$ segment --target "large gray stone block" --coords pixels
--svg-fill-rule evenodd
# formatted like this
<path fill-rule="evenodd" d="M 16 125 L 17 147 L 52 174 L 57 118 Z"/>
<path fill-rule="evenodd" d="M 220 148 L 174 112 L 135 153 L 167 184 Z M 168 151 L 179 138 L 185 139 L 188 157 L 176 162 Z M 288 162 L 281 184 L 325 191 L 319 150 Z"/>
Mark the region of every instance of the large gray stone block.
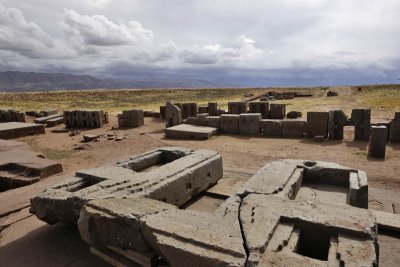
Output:
<path fill-rule="evenodd" d="M 240 114 L 239 117 L 239 134 L 242 135 L 260 135 L 260 120 L 262 119 L 262 115 L 259 113 L 249 113 L 245 114 Z"/>
<path fill-rule="evenodd" d="M 273 120 L 267 119 L 269 120 L 261 120 L 260 122 L 260 126 L 262 130 L 264 138 L 265 137 L 282 137 L 282 120 Z"/>
<path fill-rule="evenodd" d="M 220 131 L 221 133 L 232 134 L 239 134 L 239 115 L 233 114 L 224 114 L 220 116 Z"/>

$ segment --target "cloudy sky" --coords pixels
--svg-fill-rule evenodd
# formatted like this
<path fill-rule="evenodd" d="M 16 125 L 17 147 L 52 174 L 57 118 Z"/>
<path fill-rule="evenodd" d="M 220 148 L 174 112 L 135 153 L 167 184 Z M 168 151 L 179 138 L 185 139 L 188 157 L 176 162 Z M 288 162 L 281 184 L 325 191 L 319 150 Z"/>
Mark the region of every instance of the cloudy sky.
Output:
<path fill-rule="evenodd" d="M 398 83 L 400 78 L 400 0 L 251 0 L 247 1 L 229 0 L 62 0 L 0 0 L 0 71 L 10 70 L 60 72 L 95 75 L 101 77 L 144 79 L 200 79 L 241 86 L 355 84 L 380 83 Z"/>

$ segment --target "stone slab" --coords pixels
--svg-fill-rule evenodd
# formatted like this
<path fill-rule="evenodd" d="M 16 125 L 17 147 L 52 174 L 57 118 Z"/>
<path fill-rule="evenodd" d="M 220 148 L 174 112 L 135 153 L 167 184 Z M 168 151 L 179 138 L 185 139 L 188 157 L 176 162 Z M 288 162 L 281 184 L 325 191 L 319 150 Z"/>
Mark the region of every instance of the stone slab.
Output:
<path fill-rule="evenodd" d="M 165 133 L 167 138 L 182 139 L 206 140 L 210 138 L 214 135 L 216 135 L 218 129 L 216 128 L 186 124 L 181 124 L 176 126 L 170 127 L 165 129 Z"/>
<path fill-rule="evenodd" d="M 3 191 L 14 188 L 28 185 L 36 182 L 49 176 L 59 173 L 63 171 L 61 164 L 55 162 L 44 158 L 42 154 L 35 152 L 27 145 L 22 143 L 3 140 L 0 139 L 0 191 Z"/>
<path fill-rule="evenodd" d="M 140 231 L 140 218 L 146 215 L 155 214 L 159 212 L 176 208 L 175 206 L 158 201 L 144 198 L 134 199 L 120 199 L 115 198 L 111 199 L 100 199 L 89 201 L 82 209 L 78 222 L 80 234 L 83 240 L 89 244 L 95 246 L 113 246 L 123 248 L 130 248 L 142 252 L 148 252 L 150 250 Z"/>
<path fill-rule="evenodd" d="M 54 114 L 56 115 L 45 116 L 47 117 L 42 117 L 34 119 L 34 122 L 38 124 L 47 124 L 47 121 L 52 119 L 59 118 L 63 118 L 63 115 L 61 114 Z"/>
<path fill-rule="evenodd" d="M 51 224 L 60 221 L 77 223 L 82 206 L 90 200 L 108 198 L 132 198 L 145 197 L 161 201 L 178 206 L 182 205 L 191 198 L 215 184 L 222 176 L 222 158 L 217 152 L 209 150 L 198 150 L 194 151 L 182 148 L 166 147 L 151 151 L 114 165 L 80 171 L 74 176 L 67 179 L 63 182 L 45 190 L 42 194 L 31 199 L 31 210 L 38 218 Z M 145 171 L 152 166 L 158 167 Z"/>
<path fill-rule="evenodd" d="M 43 125 L 34 124 L 30 123 L 14 122 L 8 122 L 6 123 L 1 123 L 0 126 L 0 139 L 11 139 L 30 135 L 41 134 L 45 134 L 45 129 Z"/>
<path fill-rule="evenodd" d="M 343 240 L 343 248 L 338 248 L 338 253 L 332 254 L 335 256 L 327 259 L 328 263 L 333 263 L 337 262 L 336 254 L 344 262 L 346 266 L 356 265 L 367 266 L 375 266 L 378 261 L 377 232 L 375 217 L 371 211 L 364 209 L 358 209 L 344 205 L 335 205 L 324 203 L 315 204 L 310 202 L 294 202 L 290 200 L 273 196 L 257 194 L 252 194 L 244 198 L 240 210 L 240 218 L 244 235 L 244 239 L 249 253 L 248 264 L 251 266 L 257 266 L 264 253 L 275 255 L 280 254 L 290 242 L 283 232 L 277 231 L 278 227 L 283 223 L 291 224 L 301 232 L 306 231 L 310 231 L 309 235 L 313 236 L 313 231 L 318 231 L 318 236 L 322 237 L 324 235 L 330 236 L 343 235 L 348 237 L 349 241 Z M 300 257 L 299 253 L 289 250 L 284 256 L 290 258 L 295 258 L 300 266 L 307 266 L 311 257 Z M 280 245 L 276 247 L 269 247 L 270 242 L 279 243 Z M 353 257 L 345 257 L 344 252 L 353 254 Z M 262 261 L 261 266 L 271 266 Z M 277 264 L 277 266 L 287 266 L 284 264 Z M 289 234 L 295 230 L 288 230 Z M 360 245 L 364 246 L 361 250 Z M 266 258 L 268 261 L 271 257 Z"/>

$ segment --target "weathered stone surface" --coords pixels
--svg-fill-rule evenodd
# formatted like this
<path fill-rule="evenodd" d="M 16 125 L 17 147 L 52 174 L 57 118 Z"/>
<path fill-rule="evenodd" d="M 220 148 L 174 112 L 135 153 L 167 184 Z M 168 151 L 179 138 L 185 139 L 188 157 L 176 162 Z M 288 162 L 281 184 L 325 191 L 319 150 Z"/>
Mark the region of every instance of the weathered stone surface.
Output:
<path fill-rule="evenodd" d="M 347 193 L 340 203 L 344 203 L 361 208 L 368 208 L 368 186 L 366 173 L 333 163 L 323 162 L 317 162 L 301 160 L 280 160 L 267 164 L 263 167 L 253 176 L 247 181 L 239 192 L 240 195 L 247 195 L 251 193 L 264 194 L 279 194 L 291 199 L 295 200 L 299 191 L 304 186 L 313 185 L 315 193 L 321 185 L 322 191 L 331 190 L 336 191 L 340 188 Z"/>
<path fill-rule="evenodd" d="M 384 126 L 372 126 L 369 141 L 368 152 L 368 156 L 376 158 L 381 158 L 381 159 L 385 158 L 386 145 L 387 135 L 387 128 Z"/>
<path fill-rule="evenodd" d="M 45 134 L 45 130 L 43 125 L 34 124 L 30 123 L 16 122 L 7 122 L 5 123 L 1 123 L 0 126 L 0 139 L 11 139 L 30 135 L 41 134 Z"/>
<path fill-rule="evenodd" d="M 296 111 L 291 111 L 287 113 L 286 117 L 291 119 L 300 118 L 302 117 L 302 112 Z"/>
<path fill-rule="evenodd" d="M 307 202 L 296 202 L 273 196 L 252 194 L 244 198 L 240 210 L 240 218 L 247 248 L 249 252 L 248 266 L 256 266 L 262 257 L 261 266 L 268 266 L 273 265 L 270 257 L 283 252 L 283 257 L 289 258 L 288 262 L 298 262 L 300 267 L 310 263 L 311 255 L 299 255 L 301 251 L 283 250 L 289 244 L 290 227 L 294 226 L 293 233 L 297 228 L 300 236 L 296 237 L 297 241 L 302 235 L 313 236 L 317 230 L 320 238 L 326 235 L 328 239 L 328 250 L 331 238 L 339 234 L 339 240 L 344 243 L 337 248 L 339 260 L 347 266 L 352 265 L 373 266 L 377 265 L 377 229 L 374 215 L 367 209 L 357 209 L 349 206 L 320 203 L 316 204 Z M 280 224 L 287 224 L 289 230 L 279 230 Z M 330 264 L 337 263 L 337 257 L 327 259 Z M 286 266 L 286 261 L 277 262 L 275 266 Z M 304 244 L 312 247 L 314 244 Z M 307 242 L 306 239 L 298 242 Z M 279 244 L 274 247 L 270 244 Z M 325 266 L 320 262 L 320 266 Z"/>
<path fill-rule="evenodd" d="M 26 122 L 26 118 L 24 113 L 18 111 L 12 110 L 0 110 L 0 122 L 20 122 L 24 123 Z"/>
<path fill-rule="evenodd" d="M 262 115 L 259 113 L 249 113 L 245 114 L 240 114 L 239 117 L 239 134 L 242 135 L 260 135 L 260 120 L 262 119 Z"/>
<path fill-rule="evenodd" d="M 355 126 L 355 140 L 363 141 L 367 141 L 369 140 L 370 128 L 371 114 L 371 110 L 369 109 L 353 109 L 351 114 L 351 118 L 350 120 L 351 124 Z"/>
<path fill-rule="evenodd" d="M 48 116 L 44 117 L 41 117 L 34 119 L 34 122 L 38 124 L 47 124 L 47 121 L 53 119 L 57 118 L 61 118 L 64 116 L 61 114 L 57 114 Z"/>
<path fill-rule="evenodd" d="M 307 136 L 311 138 L 315 136 L 321 135 L 325 137 L 326 139 L 328 136 L 328 130 L 329 112 L 307 112 Z"/>
<path fill-rule="evenodd" d="M 143 252 L 150 250 L 142 235 L 140 228 L 140 221 L 143 216 L 154 214 L 167 210 L 176 209 L 175 206 L 158 201 L 145 198 L 131 199 L 123 199 L 114 198 L 110 199 L 99 199 L 90 201 L 82 208 L 78 222 L 79 231 L 83 240 L 92 245 L 99 246 L 113 246 L 125 249 L 130 248 Z"/>
<path fill-rule="evenodd" d="M 167 121 L 166 128 L 178 125 L 182 123 L 182 113 L 181 109 L 177 106 L 169 102 L 167 102 L 166 105 L 166 119 Z"/>
<path fill-rule="evenodd" d="M 221 133 L 232 134 L 239 134 L 239 115 L 231 114 L 222 114 L 220 118 L 220 131 Z"/>
<path fill-rule="evenodd" d="M 270 117 L 269 112 L 269 102 L 267 101 L 258 101 L 254 102 L 249 102 L 249 112 L 252 113 L 261 113 L 262 117 L 262 119 L 267 119 Z"/>
<path fill-rule="evenodd" d="M 103 111 L 104 110 L 94 110 L 90 111 L 84 110 L 73 110 L 71 111 L 64 111 L 63 113 L 64 123 L 67 128 L 76 127 L 86 127 L 95 128 L 103 126 L 103 125 L 108 123 L 108 113 Z"/>
<path fill-rule="evenodd" d="M 400 112 L 396 112 L 394 118 L 391 122 L 390 125 L 390 141 L 393 142 L 400 142 Z"/>
<path fill-rule="evenodd" d="M 173 266 L 244 266 L 246 259 L 246 254 L 243 243 L 238 217 L 240 202 L 239 197 L 232 197 L 218 210 L 214 214 L 196 211 L 184 210 L 172 210 L 145 217 L 142 222 L 143 235 L 150 245 L 160 255 L 164 258 Z"/>
<path fill-rule="evenodd" d="M 260 126 L 262 130 L 263 134 L 263 136 L 268 137 L 281 137 L 282 135 L 282 120 L 273 120 L 267 119 L 269 120 L 261 120 L 260 122 Z"/>
<path fill-rule="evenodd" d="M 207 127 L 211 127 L 219 129 L 220 127 L 220 117 L 218 116 L 209 116 L 207 117 L 206 118 L 206 125 Z"/>
<path fill-rule="evenodd" d="M 328 134 L 329 140 L 335 140 L 335 120 L 334 122 L 335 116 L 334 117 L 335 112 L 333 111 L 329 111 L 328 124 Z"/>
<path fill-rule="evenodd" d="M 118 126 L 121 127 L 139 127 L 143 125 L 144 125 L 144 114 L 143 110 L 124 110 L 123 109 L 122 114 L 118 114 Z"/>
<path fill-rule="evenodd" d="M 248 103 L 246 102 L 228 102 L 228 113 L 231 114 L 238 114 L 247 113 L 248 105 Z"/>
<path fill-rule="evenodd" d="M 334 110 L 334 140 L 343 140 L 344 134 L 343 135 L 344 129 L 344 125 L 345 127 L 348 123 L 348 119 L 347 115 L 342 111 L 344 110 Z"/>
<path fill-rule="evenodd" d="M 299 138 L 303 137 L 306 130 L 307 121 L 299 119 L 297 120 L 282 120 L 282 137 L 287 138 Z"/>
<path fill-rule="evenodd" d="M 197 103 L 182 103 L 182 119 L 186 119 L 188 117 L 196 117 L 198 113 L 198 110 Z"/>
<path fill-rule="evenodd" d="M 273 119 L 284 119 L 284 118 L 286 114 L 286 105 L 284 104 L 270 104 L 270 118 Z"/>
<path fill-rule="evenodd" d="M 162 119 L 166 119 L 166 106 L 160 106 L 160 118 Z"/>
<path fill-rule="evenodd" d="M 202 150 L 193 151 L 181 148 L 168 147 L 158 149 L 135 157 L 128 161 L 121 162 L 116 166 L 106 166 L 77 172 L 75 176 L 46 190 L 38 196 L 31 199 L 31 210 L 38 218 L 50 223 L 61 221 L 76 223 L 81 209 L 86 202 L 93 199 L 116 198 L 127 198 L 146 197 L 179 206 L 183 204 L 191 198 L 215 183 L 222 177 L 222 158 L 216 151 Z M 145 171 L 143 170 L 162 163 L 162 166 Z"/>
<path fill-rule="evenodd" d="M 210 138 L 217 133 L 217 128 L 208 127 L 202 126 L 198 126 L 186 124 L 182 124 L 168 128 L 165 129 L 165 133 L 167 138 L 188 139 L 202 140 L 206 140 Z"/>
<path fill-rule="evenodd" d="M 89 142 L 97 139 L 101 136 L 94 134 L 84 134 L 83 137 L 83 141 L 85 142 Z"/>
<path fill-rule="evenodd" d="M 63 171 L 62 165 L 51 160 L 45 159 L 43 155 L 33 151 L 28 145 L 23 143 L 3 140 L 0 139 L 0 191 L 6 190 L 31 184 L 49 176 L 59 173 Z"/>

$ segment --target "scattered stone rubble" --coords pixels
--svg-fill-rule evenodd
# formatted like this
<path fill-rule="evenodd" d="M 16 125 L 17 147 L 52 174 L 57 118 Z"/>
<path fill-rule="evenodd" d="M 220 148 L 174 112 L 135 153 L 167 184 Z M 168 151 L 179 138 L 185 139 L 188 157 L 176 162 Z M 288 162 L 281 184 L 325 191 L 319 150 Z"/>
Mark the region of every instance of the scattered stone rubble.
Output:
<path fill-rule="evenodd" d="M 378 266 L 378 254 L 377 225 L 375 214 L 368 210 L 368 187 L 366 174 L 362 171 L 352 169 L 332 163 L 297 160 L 283 160 L 270 163 L 261 168 L 238 192 L 230 197 L 213 213 L 178 209 L 182 204 L 214 183 L 222 176 L 222 160 L 218 153 L 206 150 L 193 151 L 182 148 L 161 148 L 119 163 L 115 166 L 108 166 L 77 172 L 76 176 L 61 184 L 51 188 L 31 200 L 31 210 L 37 217 L 50 223 L 61 221 L 77 223 L 82 239 L 99 251 L 106 249 L 126 258 L 130 255 L 158 255 L 174 266 Z M 155 169 L 148 167 L 166 164 Z M 128 257 L 134 261 L 136 257 Z"/>
<path fill-rule="evenodd" d="M 44 158 L 42 154 L 33 151 L 27 144 L 18 142 L 2 140 L 0 138 L 0 191 L 4 191 L 10 189 L 28 185 L 39 181 L 39 180 L 63 171 L 61 164 L 55 162 Z"/>

